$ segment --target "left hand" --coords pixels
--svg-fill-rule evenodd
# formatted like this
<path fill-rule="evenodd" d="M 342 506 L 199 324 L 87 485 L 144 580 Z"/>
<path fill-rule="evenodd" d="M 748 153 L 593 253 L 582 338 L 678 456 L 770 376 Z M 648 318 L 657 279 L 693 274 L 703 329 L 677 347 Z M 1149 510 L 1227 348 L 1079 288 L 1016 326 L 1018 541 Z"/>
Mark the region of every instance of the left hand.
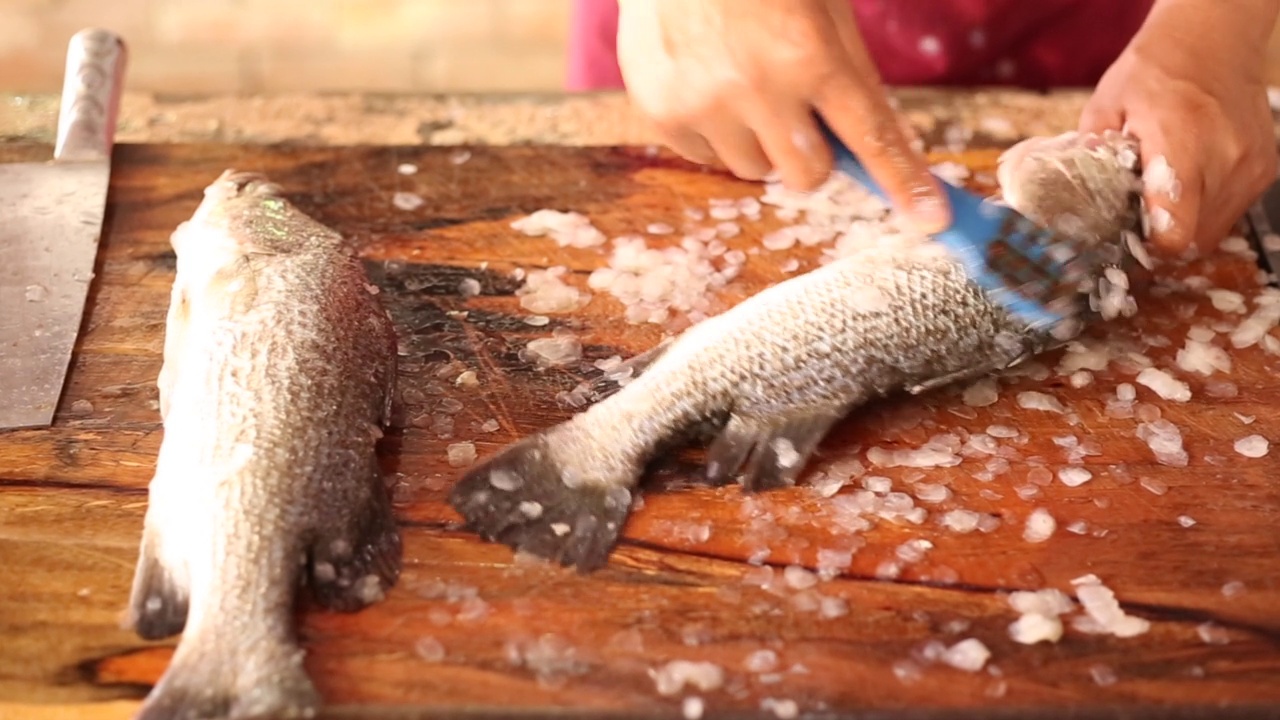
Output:
<path fill-rule="evenodd" d="M 1151 223 L 1151 240 L 1159 247 L 1177 253 L 1194 246 L 1209 251 L 1228 235 L 1233 225 L 1276 177 L 1277 159 L 1275 133 L 1264 81 L 1264 63 L 1268 40 L 1280 7 L 1276 0 L 1157 0 L 1143 27 L 1101 79 L 1080 120 L 1080 131 L 1125 130 L 1139 140 L 1143 168 L 1163 155 L 1180 186 L 1173 195 L 1149 186 L 1143 192 Z"/>

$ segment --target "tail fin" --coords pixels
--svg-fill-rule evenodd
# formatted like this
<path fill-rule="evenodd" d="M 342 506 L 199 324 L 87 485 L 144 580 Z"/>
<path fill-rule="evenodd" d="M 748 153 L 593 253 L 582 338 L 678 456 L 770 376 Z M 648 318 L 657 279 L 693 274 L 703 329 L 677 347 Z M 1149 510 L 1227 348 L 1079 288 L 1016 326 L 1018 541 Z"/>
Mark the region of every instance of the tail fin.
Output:
<path fill-rule="evenodd" d="M 575 568 L 586 574 L 604 565 L 617 540 L 630 509 L 636 477 L 621 478 L 611 483 L 566 484 L 564 470 L 548 451 L 546 437 L 545 433 L 517 442 L 466 473 L 451 491 L 450 502 L 471 528 L 486 539 Z"/>
<path fill-rule="evenodd" d="M 147 697 L 133 720 L 248 720 L 252 718 L 298 718 L 313 717 L 320 706 L 320 699 L 303 666 L 303 652 L 295 647 L 275 645 L 263 653 L 259 645 L 250 652 L 251 657 L 237 657 L 234 653 L 224 655 L 197 651 L 187 652 L 188 648 L 180 646 L 165 674 Z"/>
<path fill-rule="evenodd" d="M 142 639 L 157 640 L 177 634 L 183 630 L 188 615 L 188 589 L 175 568 L 165 567 L 159 553 L 159 529 L 147 523 L 144 529 L 134 576 L 130 599 L 124 626 L 135 631 Z"/>
<path fill-rule="evenodd" d="M 170 664 L 137 713 L 134 720 L 247 720 L 251 718 L 299 718 L 312 716 L 319 707 L 319 697 L 304 669 L 302 652 L 294 638 L 292 605 L 299 547 L 268 555 L 268 562 L 240 562 L 246 553 L 228 552 L 221 557 L 212 583 L 199 581 L 194 586 L 182 556 L 192 548 L 183 546 L 178 525 L 160 523 L 159 518 L 182 520 L 181 514 L 161 512 L 156 521 L 145 524 L 127 622 L 143 638 L 158 639 L 182 633 Z M 217 582 L 224 577 L 238 582 Z M 240 581 L 250 582 L 248 591 Z"/>

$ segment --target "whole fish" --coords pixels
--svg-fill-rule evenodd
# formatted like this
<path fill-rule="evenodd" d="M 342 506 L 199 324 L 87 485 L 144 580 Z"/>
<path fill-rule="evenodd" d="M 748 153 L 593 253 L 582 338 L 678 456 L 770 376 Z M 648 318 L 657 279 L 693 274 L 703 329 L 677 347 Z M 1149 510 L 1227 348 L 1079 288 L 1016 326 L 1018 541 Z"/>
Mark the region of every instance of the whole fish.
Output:
<path fill-rule="evenodd" d="M 316 601 L 334 610 L 353 611 L 379 600 L 400 574 L 401 541 L 374 450 L 390 411 L 396 371 L 396 340 L 393 327 L 360 263 L 339 234 L 308 217 L 282 197 L 280 188 L 259 174 L 228 170 L 207 188 L 198 210 L 171 235 L 177 259 L 158 384 L 164 435 L 153 479 L 126 623 L 146 640 L 182 634 L 169 666 L 138 712 L 140 720 L 311 716 L 321 702 L 305 670 L 294 626 L 294 600 L 303 577 Z"/>
<path fill-rule="evenodd" d="M 861 404 L 897 391 L 918 392 L 1005 369 L 1079 334 L 1080 326 L 1053 335 L 1032 331 L 986 296 L 941 245 L 923 238 L 896 236 L 769 288 L 635 359 L 641 374 L 618 391 L 565 422 L 505 448 L 466 473 L 451 491 L 451 504 L 480 536 L 589 572 L 605 563 L 630 509 L 633 489 L 656 455 L 711 425 L 716 432 L 707 453 L 706 478 L 714 485 L 739 477 L 748 492 L 793 484 L 831 426 Z M 1083 318 L 1134 312 L 1121 267 L 1146 257 L 1135 233 L 1140 215 L 1136 145 L 1125 136 L 1069 134 L 1027 140 L 1003 154 L 998 173 L 1005 201 L 1035 221 L 1088 241 L 1098 255 L 1094 281 L 1079 298 Z"/>

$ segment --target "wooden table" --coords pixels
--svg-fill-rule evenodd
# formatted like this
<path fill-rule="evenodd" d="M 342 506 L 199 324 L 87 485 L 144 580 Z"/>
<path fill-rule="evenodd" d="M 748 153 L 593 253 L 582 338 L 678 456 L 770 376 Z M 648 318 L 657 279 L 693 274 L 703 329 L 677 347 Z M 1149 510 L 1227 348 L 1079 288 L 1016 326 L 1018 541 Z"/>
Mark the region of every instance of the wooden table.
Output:
<path fill-rule="evenodd" d="M 703 696 L 707 713 L 757 712 L 765 698 L 794 699 L 800 711 L 880 718 L 1011 717 L 1280 717 L 1280 493 L 1274 454 L 1245 459 L 1231 449 L 1235 438 L 1255 432 L 1280 441 L 1278 360 L 1256 347 L 1233 353 L 1239 397 L 1213 400 L 1200 376 L 1185 377 L 1195 393 L 1189 404 L 1164 403 L 1139 386 L 1139 399 L 1182 428 L 1191 460 L 1187 468 L 1162 467 L 1135 434 L 1136 420 L 1107 417 L 1105 399 L 1134 373 L 1115 364 L 1079 390 L 1059 378 L 1009 380 L 994 406 L 967 409 L 955 389 L 885 403 L 855 414 L 824 443 L 822 463 L 850 455 L 855 447 L 917 447 L 937 432 L 979 433 L 993 423 L 1017 426 L 1030 436 L 1008 472 L 987 483 L 973 477 L 982 459 L 926 472 L 955 493 L 920 525 L 881 523 L 862 534 L 843 529 L 827 500 L 805 485 L 748 499 L 736 488 L 689 488 L 700 455 L 694 449 L 674 457 L 631 521 L 608 567 L 592 576 L 514 560 L 510 551 L 462 531 L 444 498 L 458 471 L 446 463 L 446 444 L 473 440 L 481 454 L 570 416 L 554 397 L 595 373 L 591 360 L 639 352 L 660 339 L 660 328 L 625 324 L 619 303 L 600 293 L 584 309 L 539 328 L 523 323 L 511 271 L 566 264 L 576 285 L 604 261 L 599 249 L 567 249 L 510 230 L 509 222 L 542 206 L 586 212 L 610 237 L 640 230 L 651 221 L 681 222 L 684 206 L 705 207 L 709 198 L 758 195 L 760 187 L 637 148 L 474 147 L 466 164 L 454 164 L 450 148 L 323 148 L 125 145 L 118 148 L 106 228 L 87 316 L 54 428 L 0 434 L 0 718 L 126 718 L 166 666 L 174 642 L 144 643 L 118 626 L 132 574 L 149 480 L 161 436 L 155 387 L 174 260 L 167 237 L 194 210 L 204 186 L 227 166 L 265 171 L 311 214 L 357 240 L 403 335 L 401 386 L 410 399 L 384 454 L 386 469 L 398 474 L 397 507 L 405 538 L 405 573 L 385 601 L 355 615 L 300 609 L 308 666 L 335 717 L 435 717 L 486 708 L 518 716 L 645 713 L 679 717 L 684 694 Z M 1070 579 L 1098 574 L 1130 612 L 1151 620 L 1151 632 L 1128 640 L 1068 630 L 1059 644 L 1024 646 L 1009 640 L 1007 590 L 1053 587 L 1071 592 Z M 1190 323 L 1222 318 L 1205 297 L 1184 290 L 1159 299 L 1140 297 L 1147 314 L 1092 334 L 1099 337 L 1168 336 L 1173 345 L 1145 351 L 1167 369 Z M 1097 440 L 1102 454 L 1085 459 L 1095 479 L 1076 488 L 1054 481 L 1028 502 L 1018 496 L 1034 455 L 1056 468 L 1066 462 L 1054 436 Z M 727 671 L 722 689 L 659 697 L 648 671 L 674 659 L 709 660 Z M 776 579 L 793 563 L 814 569 L 821 549 L 855 550 L 849 569 L 805 592 L 788 587 L 745 560 L 764 545 Z M 538 371 L 518 358 L 524 343 L 566 327 L 584 338 L 584 367 Z M 993 651 L 987 670 L 973 673 L 910 659 L 930 639 L 949 643 L 976 636 Z M 777 254 L 761 253 L 720 298 L 725 307 L 784 277 Z M 1253 288 L 1254 265 L 1225 254 L 1175 272 L 1210 275 L 1222 287 Z M 994 531 L 960 534 L 940 527 L 938 517 L 953 507 L 989 513 L 1000 521 Z M 1029 388 L 1053 393 L 1080 418 L 1018 409 L 1013 395 Z M 893 579 L 877 578 L 877 569 L 914 537 L 935 545 Z M 1059 520 L 1049 541 L 1032 545 L 1021 538 L 1026 517 L 1040 506 Z M 777 670 L 748 673 L 743 661 L 762 648 L 777 651 Z M 0 146 L 0 162 L 48 157 L 48 147 Z M 394 190 L 417 191 L 427 203 L 412 213 L 392 207 Z M 746 249 L 779 222 L 767 218 L 728 243 Z M 847 602 L 848 614 L 824 619 L 814 593 Z M 453 437 L 441 438 L 421 417 L 452 412 Z M 909 488 L 910 468 L 875 468 L 899 489 Z M 990 170 L 998 149 L 951 157 Z M 449 382 L 463 369 L 475 370 L 481 385 L 470 389 Z M 426 637 L 444 647 L 443 660 L 421 658 Z M 462 298 L 459 280 L 478 279 L 480 296 Z M 790 253 L 810 269 L 818 251 L 807 247 Z M 421 166 L 415 177 L 395 173 L 402 161 Z M 753 510 L 772 513 L 773 522 L 748 521 Z M 501 430 L 484 434 L 477 427 L 493 417 Z"/>

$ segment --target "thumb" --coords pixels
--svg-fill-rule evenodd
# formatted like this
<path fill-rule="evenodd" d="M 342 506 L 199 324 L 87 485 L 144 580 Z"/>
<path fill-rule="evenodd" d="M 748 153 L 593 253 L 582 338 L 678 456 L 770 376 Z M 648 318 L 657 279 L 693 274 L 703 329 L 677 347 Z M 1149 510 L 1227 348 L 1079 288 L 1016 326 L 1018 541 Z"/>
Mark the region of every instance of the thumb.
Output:
<path fill-rule="evenodd" d="M 1078 123 L 1078 130 L 1083 133 L 1100 133 L 1106 130 L 1120 131 L 1126 118 L 1121 105 L 1107 101 L 1095 94 L 1088 102 L 1083 110 Z"/>

